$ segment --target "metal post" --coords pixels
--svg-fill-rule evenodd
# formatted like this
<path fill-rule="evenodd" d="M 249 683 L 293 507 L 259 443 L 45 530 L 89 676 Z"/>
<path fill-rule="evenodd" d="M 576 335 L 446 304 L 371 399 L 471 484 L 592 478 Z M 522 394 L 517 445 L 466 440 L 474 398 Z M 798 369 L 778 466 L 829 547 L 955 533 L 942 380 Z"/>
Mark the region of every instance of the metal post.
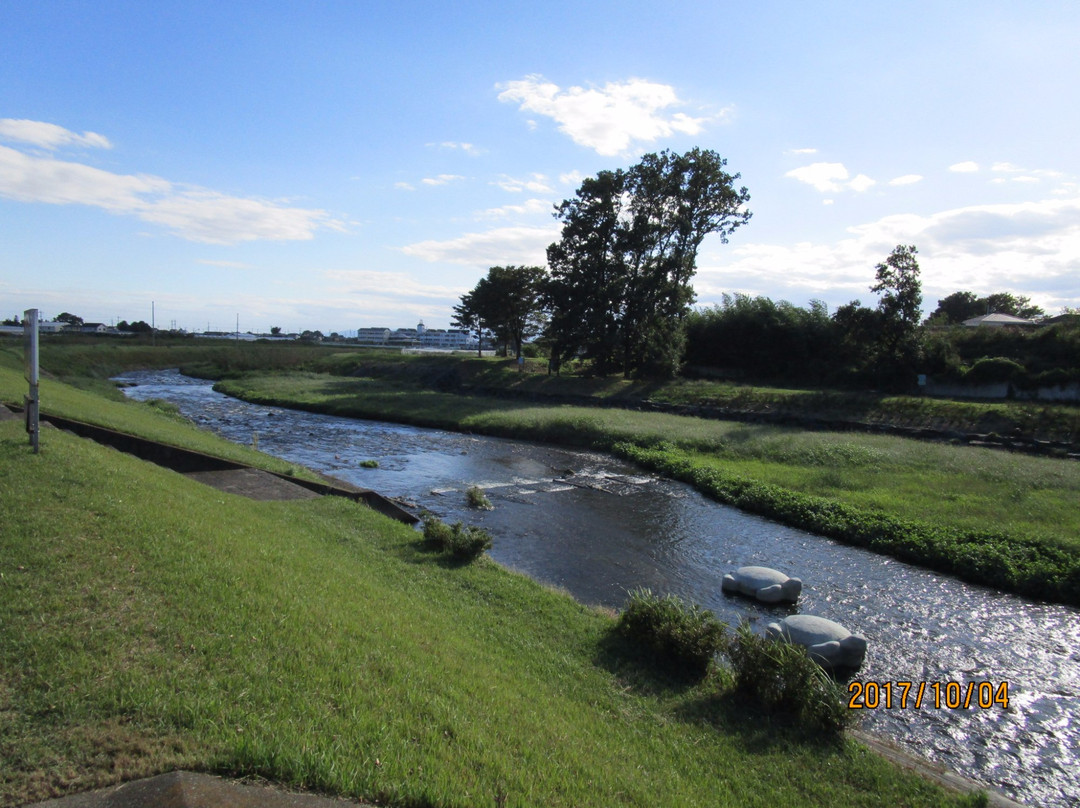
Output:
<path fill-rule="evenodd" d="M 29 309 L 24 312 L 24 337 L 25 377 L 29 385 L 29 393 L 25 401 L 26 427 L 34 453 L 39 453 L 39 331 L 38 327 L 39 311 L 35 309 Z"/>

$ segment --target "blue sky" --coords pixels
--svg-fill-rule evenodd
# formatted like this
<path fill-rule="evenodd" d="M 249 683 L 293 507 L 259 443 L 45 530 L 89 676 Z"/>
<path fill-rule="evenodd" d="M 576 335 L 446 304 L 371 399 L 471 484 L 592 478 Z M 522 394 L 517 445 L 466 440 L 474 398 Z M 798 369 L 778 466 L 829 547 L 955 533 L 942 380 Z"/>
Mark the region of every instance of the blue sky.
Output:
<path fill-rule="evenodd" d="M 495 264 L 544 264 L 544 247 L 559 236 L 551 208 L 596 171 L 631 166 L 644 152 L 699 147 L 716 150 L 750 190 L 753 219 L 725 244 L 706 239 L 694 284 L 701 306 L 738 292 L 806 305 L 813 298 L 834 307 L 856 298 L 871 305 L 874 268 L 899 243 L 918 246 L 926 313 L 953 290 L 1024 293 L 1051 313 L 1080 305 L 1080 9 L 1076 2 L 633 2 L 248 2 L 19 2 L 0 0 L 0 317 L 37 307 L 48 317 L 69 310 L 89 321 L 150 320 L 191 330 L 297 330 L 348 331 L 374 325 L 448 327 L 454 304 Z"/>

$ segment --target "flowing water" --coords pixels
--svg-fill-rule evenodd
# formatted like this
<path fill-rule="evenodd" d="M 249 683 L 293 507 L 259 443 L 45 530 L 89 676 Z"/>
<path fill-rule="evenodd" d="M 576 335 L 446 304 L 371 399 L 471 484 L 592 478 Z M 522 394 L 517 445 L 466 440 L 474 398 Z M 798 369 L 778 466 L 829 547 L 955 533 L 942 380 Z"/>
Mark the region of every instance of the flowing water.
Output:
<path fill-rule="evenodd" d="M 130 398 L 171 400 L 188 418 L 234 441 L 250 444 L 256 437 L 261 450 L 398 499 L 418 513 L 427 509 L 444 520 L 482 525 L 495 537 L 490 555 L 500 563 L 564 589 L 582 602 L 621 607 L 629 590 L 645 586 L 660 594 L 673 593 L 709 608 L 732 626 L 745 617 L 758 628 L 795 611 L 828 617 L 867 637 L 870 651 L 855 680 L 863 683 L 914 682 L 903 707 L 899 689 L 892 689 L 893 706 L 876 708 L 863 710 L 862 727 L 892 740 L 905 748 L 1028 804 L 1060 808 L 1075 805 L 1080 793 L 1080 610 L 1035 602 L 969 584 L 718 505 L 684 485 L 658 478 L 608 455 L 252 405 L 215 393 L 208 382 L 187 378 L 172 370 L 126 374 Z M 771 566 L 802 578 L 805 587 L 797 607 L 766 607 L 720 594 L 724 573 L 752 564 Z M 489 512 L 467 507 L 465 490 L 474 484 L 483 488 L 495 507 Z M 974 682 L 970 708 L 947 708 L 965 695 Z M 913 703 L 920 682 L 927 683 L 919 709 Z M 360 467 L 364 460 L 378 460 L 378 469 Z M 1007 687 L 1008 708 L 1000 703 Z"/>

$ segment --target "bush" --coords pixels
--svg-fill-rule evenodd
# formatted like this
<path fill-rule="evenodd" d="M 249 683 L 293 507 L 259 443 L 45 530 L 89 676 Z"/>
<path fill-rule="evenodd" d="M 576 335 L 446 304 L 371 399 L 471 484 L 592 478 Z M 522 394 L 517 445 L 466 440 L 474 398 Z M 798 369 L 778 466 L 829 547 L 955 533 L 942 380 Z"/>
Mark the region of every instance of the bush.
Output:
<path fill-rule="evenodd" d="M 466 525 L 459 521 L 452 525 L 448 525 L 440 520 L 429 516 L 424 519 L 423 533 L 425 540 L 459 560 L 472 560 L 492 547 L 492 535 L 482 528 Z"/>
<path fill-rule="evenodd" d="M 1024 366 L 1014 360 L 1004 357 L 983 357 L 974 363 L 964 375 L 964 382 L 975 384 L 988 384 L 1014 381 L 1023 378 L 1026 373 Z"/>
<path fill-rule="evenodd" d="M 766 711 L 789 714 L 806 728 L 837 734 L 855 721 L 857 714 L 847 708 L 843 690 L 838 683 L 807 655 L 803 647 L 781 640 L 775 640 L 754 634 L 748 623 L 742 622 L 727 645 L 726 654 L 731 664 L 736 690 L 758 702 Z"/>
<path fill-rule="evenodd" d="M 631 592 L 627 606 L 618 619 L 617 628 L 623 635 L 653 650 L 661 664 L 683 674 L 702 676 L 706 673 L 713 659 L 725 643 L 726 627 L 711 612 L 696 605 L 688 604 L 675 595 L 659 597 L 646 588 Z"/>

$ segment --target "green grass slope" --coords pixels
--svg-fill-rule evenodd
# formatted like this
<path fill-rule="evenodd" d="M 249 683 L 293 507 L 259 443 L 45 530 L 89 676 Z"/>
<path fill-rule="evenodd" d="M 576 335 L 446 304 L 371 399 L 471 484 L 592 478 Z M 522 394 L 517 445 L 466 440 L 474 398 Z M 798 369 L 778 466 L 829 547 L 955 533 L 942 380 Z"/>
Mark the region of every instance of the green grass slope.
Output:
<path fill-rule="evenodd" d="M 53 429 L 43 433 L 41 454 L 31 454 L 20 420 L 0 423 L 0 804 L 8 806 L 180 767 L 220 773 L 259 775 L 287 785 L 411 806 L 537 805 L 937 806 L 954 799 L 850 742 L 824 743 L 732 700 L 721 672 L 696 685 L 660 680 L 628 660 L 611 637 L 614 620 L 485 560 L 460 567 L 425 548 L 416 532 L 354 503 L 334 498 L 286 503 L 260 503 L 220 493 L 168 471 Z M 82 400 L 84 420 L 124 418 L 90 396 Z M 130 407 L 148 421 L 170 419 Z M 52 400 L 76 393 L 54 388 Z"/>

